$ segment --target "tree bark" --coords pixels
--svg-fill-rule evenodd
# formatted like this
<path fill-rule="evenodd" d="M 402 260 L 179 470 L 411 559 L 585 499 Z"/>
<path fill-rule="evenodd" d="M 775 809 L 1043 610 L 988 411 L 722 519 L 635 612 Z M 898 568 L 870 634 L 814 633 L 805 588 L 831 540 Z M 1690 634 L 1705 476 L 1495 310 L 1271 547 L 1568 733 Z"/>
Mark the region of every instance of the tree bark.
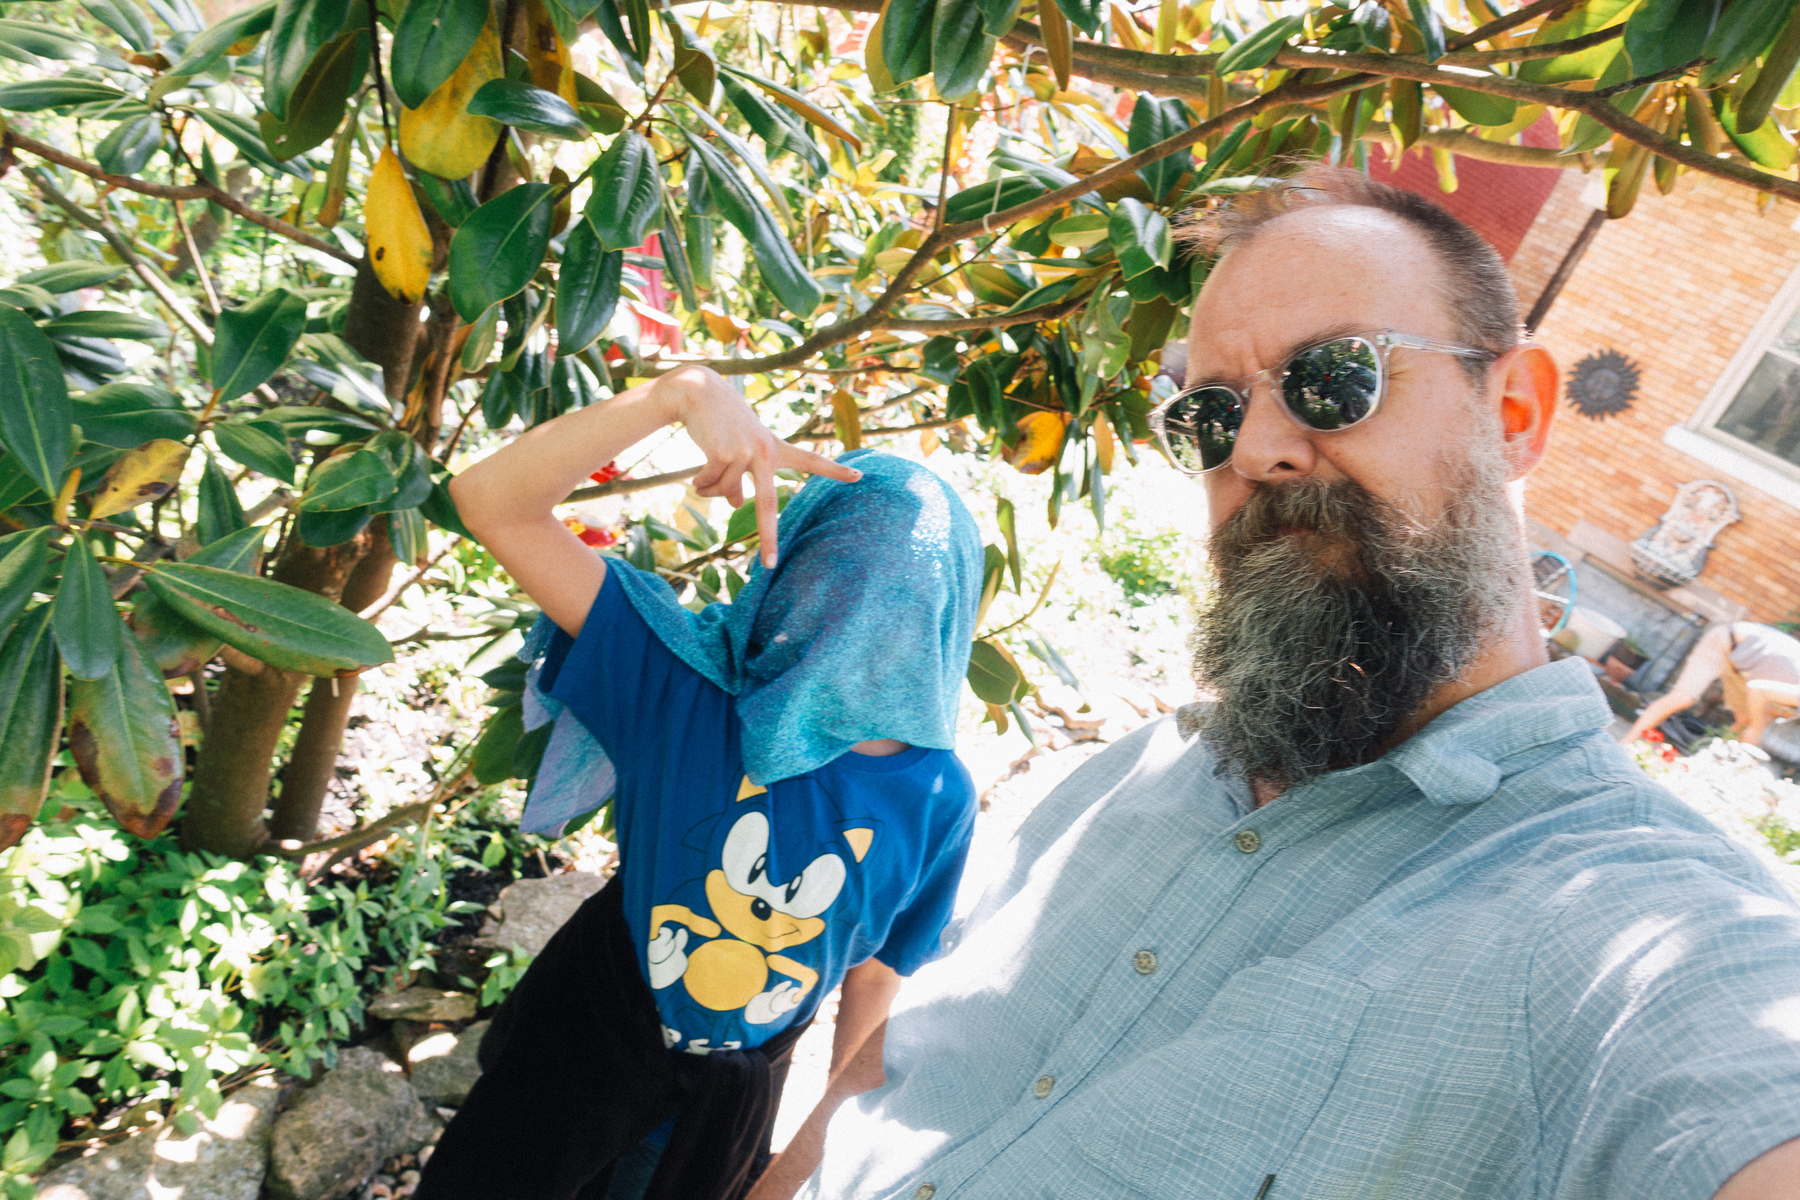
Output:
<path fill-rule="evenodd" d="M 298 735 L 281 777 L 281 788 L 268 821 L 268 835 L 271 839 L 309 841 L 315 836 L 322 804 L 333 776 L 358 687 L 358 677 L 315 678 L 310 686 Z M 396 561 L 383 516 L 369 525 L 370 545 L 348 576 L 340 601 L 344 607 L 356 613 L 376 602 L 387 590 Z"/>
<path fill-rule="evenodd" d="M 230 666 L 212 702 L 213 717 L 199 751 L 191 789 L 181 821 L 181 841 L 185 850 L 204 850 L 236 858 L 254 853 L 268 836 L 262 815 L 268 801 L 272 759 L 305 675 L 261 664 L 256 671 Z M 273 574 L 275 580 L 335 599 L 342 591 L 348 576 L 369 545 L 367 531 L 341 546 L 323 549 L 306 546 L 293 534 Z"/>

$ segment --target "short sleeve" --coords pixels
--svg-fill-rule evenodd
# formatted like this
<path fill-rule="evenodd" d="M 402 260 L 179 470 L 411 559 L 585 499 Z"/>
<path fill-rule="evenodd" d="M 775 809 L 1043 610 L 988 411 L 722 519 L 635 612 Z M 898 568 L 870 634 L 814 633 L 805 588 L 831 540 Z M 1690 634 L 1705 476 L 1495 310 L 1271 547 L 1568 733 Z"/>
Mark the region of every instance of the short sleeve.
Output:
<path fill-rule="evenodd" d="M 924 871 L 905 908 L 892 920 L 886 941 L 874 956 L 903 976 L 910 976 L 938 955 L 942 932 L 950 919 L 971 844 L 973 829 L 973 803 L 968 810 L 950 830 L 940 846 L 929 847 Z"/>
<path fill-rule="evenodd" d="M 1758 890 L 1714 859 L 1623 864 L 1594 871 L 1536 948 L 1528 998 L 1534 1081 L 1542 1123 L 1541 1196 L 1707 1200 L 1738 1170 L 1768 1150 L 1800 1135 L 1800 912 L 1789 899 Z"/>
<path fill-rule="evenodd" d="M 566 704 L 617 764 L 629 764 L 650 744 L 662 741 L 672 725 L 680 726 L 703 715 L 695 709 L 719 708 L 720 723 L 730 698 L 674 655 L 653 632 L 628 599 L 617 574 L 632 567 L 609 560 L 605 579 L 577 639 L 557 629 L 546 652 L 539 684 L 550 695 Z"/>

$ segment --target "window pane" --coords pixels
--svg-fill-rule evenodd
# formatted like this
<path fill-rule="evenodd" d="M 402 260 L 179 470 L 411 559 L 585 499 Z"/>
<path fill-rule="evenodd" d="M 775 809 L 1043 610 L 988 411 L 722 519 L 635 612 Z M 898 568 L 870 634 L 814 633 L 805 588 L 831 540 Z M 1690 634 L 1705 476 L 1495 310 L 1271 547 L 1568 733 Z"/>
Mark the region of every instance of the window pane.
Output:
<path fill-rule="evenodd" d="M 1800 467 L 1800 365 L 1777 352 L 1764 355 L 1747 381 L 1717 423 L 1717 428 Z"/>

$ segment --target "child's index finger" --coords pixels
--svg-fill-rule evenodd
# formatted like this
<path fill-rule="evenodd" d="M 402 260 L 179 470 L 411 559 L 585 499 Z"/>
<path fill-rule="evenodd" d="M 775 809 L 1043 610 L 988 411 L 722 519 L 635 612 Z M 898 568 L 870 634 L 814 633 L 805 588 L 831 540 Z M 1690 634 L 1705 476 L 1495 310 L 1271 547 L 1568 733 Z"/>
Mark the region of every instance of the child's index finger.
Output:
<path fill-rule="evenodd" d="M 863 473 L 857 468 L 841 463 L 822 455 L 783 443 L 784 447 L 782 466 L 794 468 L 808 473 L 851 483 L 860 481 Z"/>
<path fill-rule="evenodd" d="M 753 474 L 755 492 L 754 500 L 761 557 L 765 568 L 774 569 L 777 561 L 777 533 L 778 509 L 772 465 L 765 461 L 754 465 Z"/>

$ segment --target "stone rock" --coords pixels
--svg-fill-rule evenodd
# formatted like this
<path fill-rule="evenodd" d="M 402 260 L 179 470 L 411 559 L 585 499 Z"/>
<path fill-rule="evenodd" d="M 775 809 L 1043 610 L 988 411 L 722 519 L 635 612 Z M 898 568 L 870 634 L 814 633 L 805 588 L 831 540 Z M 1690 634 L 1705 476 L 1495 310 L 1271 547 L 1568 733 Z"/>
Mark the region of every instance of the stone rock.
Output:
<path fill-rule="evenodd" d="M 472 1018 L 477 1010 L 477 998 L 470 993 L 417 986 L 411 986 L 396 994 L 379 995 L 370 1001 L 367 1011 L 370 1016 L 386 1020 L 407 1019 L 417 1021 L 460 1021 Z"/>
<path fill-rule="evenodd" d="M 275 1200 L 320 1200 L 335 1197 L 367 1180 L 387 1158 L 416 1150 L 428 1142 L 437 1128 L 397 1064 L 367 1047 L 353 1047 L 340 1052 L 339 1063 L 319 1084 L 298 1094 L 291 1106 L 276 1119 L 270 1144 L 268 1192 Z"/>
<path fill-rule="evenodd" d="M 191 1136 L 183 1136 L 168 1122 L 56 1168 L 38 1182 L 40 1200 L 155 1200 L 183 1196 L 213 1200 L 258 1200 L 267 1163 L 270 1130 L 280 1093 L 273 1080 L 259 1078 L 228 1094 L 217 1115 Z"/>
<path fill-rule="evenodd" d="M 460 1107 L 481 1072 L 477 1054 L 481 1040 L 491 1022 L 482 1020 L 459 1033 L 440 1031 L 430 1033 L 411 1047 L 409 1057 L 412 1087 L 426 1106 Z"/>
<path fill-rule="evenodd" d="M 604 876 L 585 872 L 569 872 L 541 879 L 519 880 L 503 889 L 494 907 L 500 909 L 498 924 L 489 923 L 478 940 L 483 944 L 498 947 L 510 947 L 527 956 L 536 956 L 551 937 L 573 914 L 580 905 L 604 886 Z"/>

